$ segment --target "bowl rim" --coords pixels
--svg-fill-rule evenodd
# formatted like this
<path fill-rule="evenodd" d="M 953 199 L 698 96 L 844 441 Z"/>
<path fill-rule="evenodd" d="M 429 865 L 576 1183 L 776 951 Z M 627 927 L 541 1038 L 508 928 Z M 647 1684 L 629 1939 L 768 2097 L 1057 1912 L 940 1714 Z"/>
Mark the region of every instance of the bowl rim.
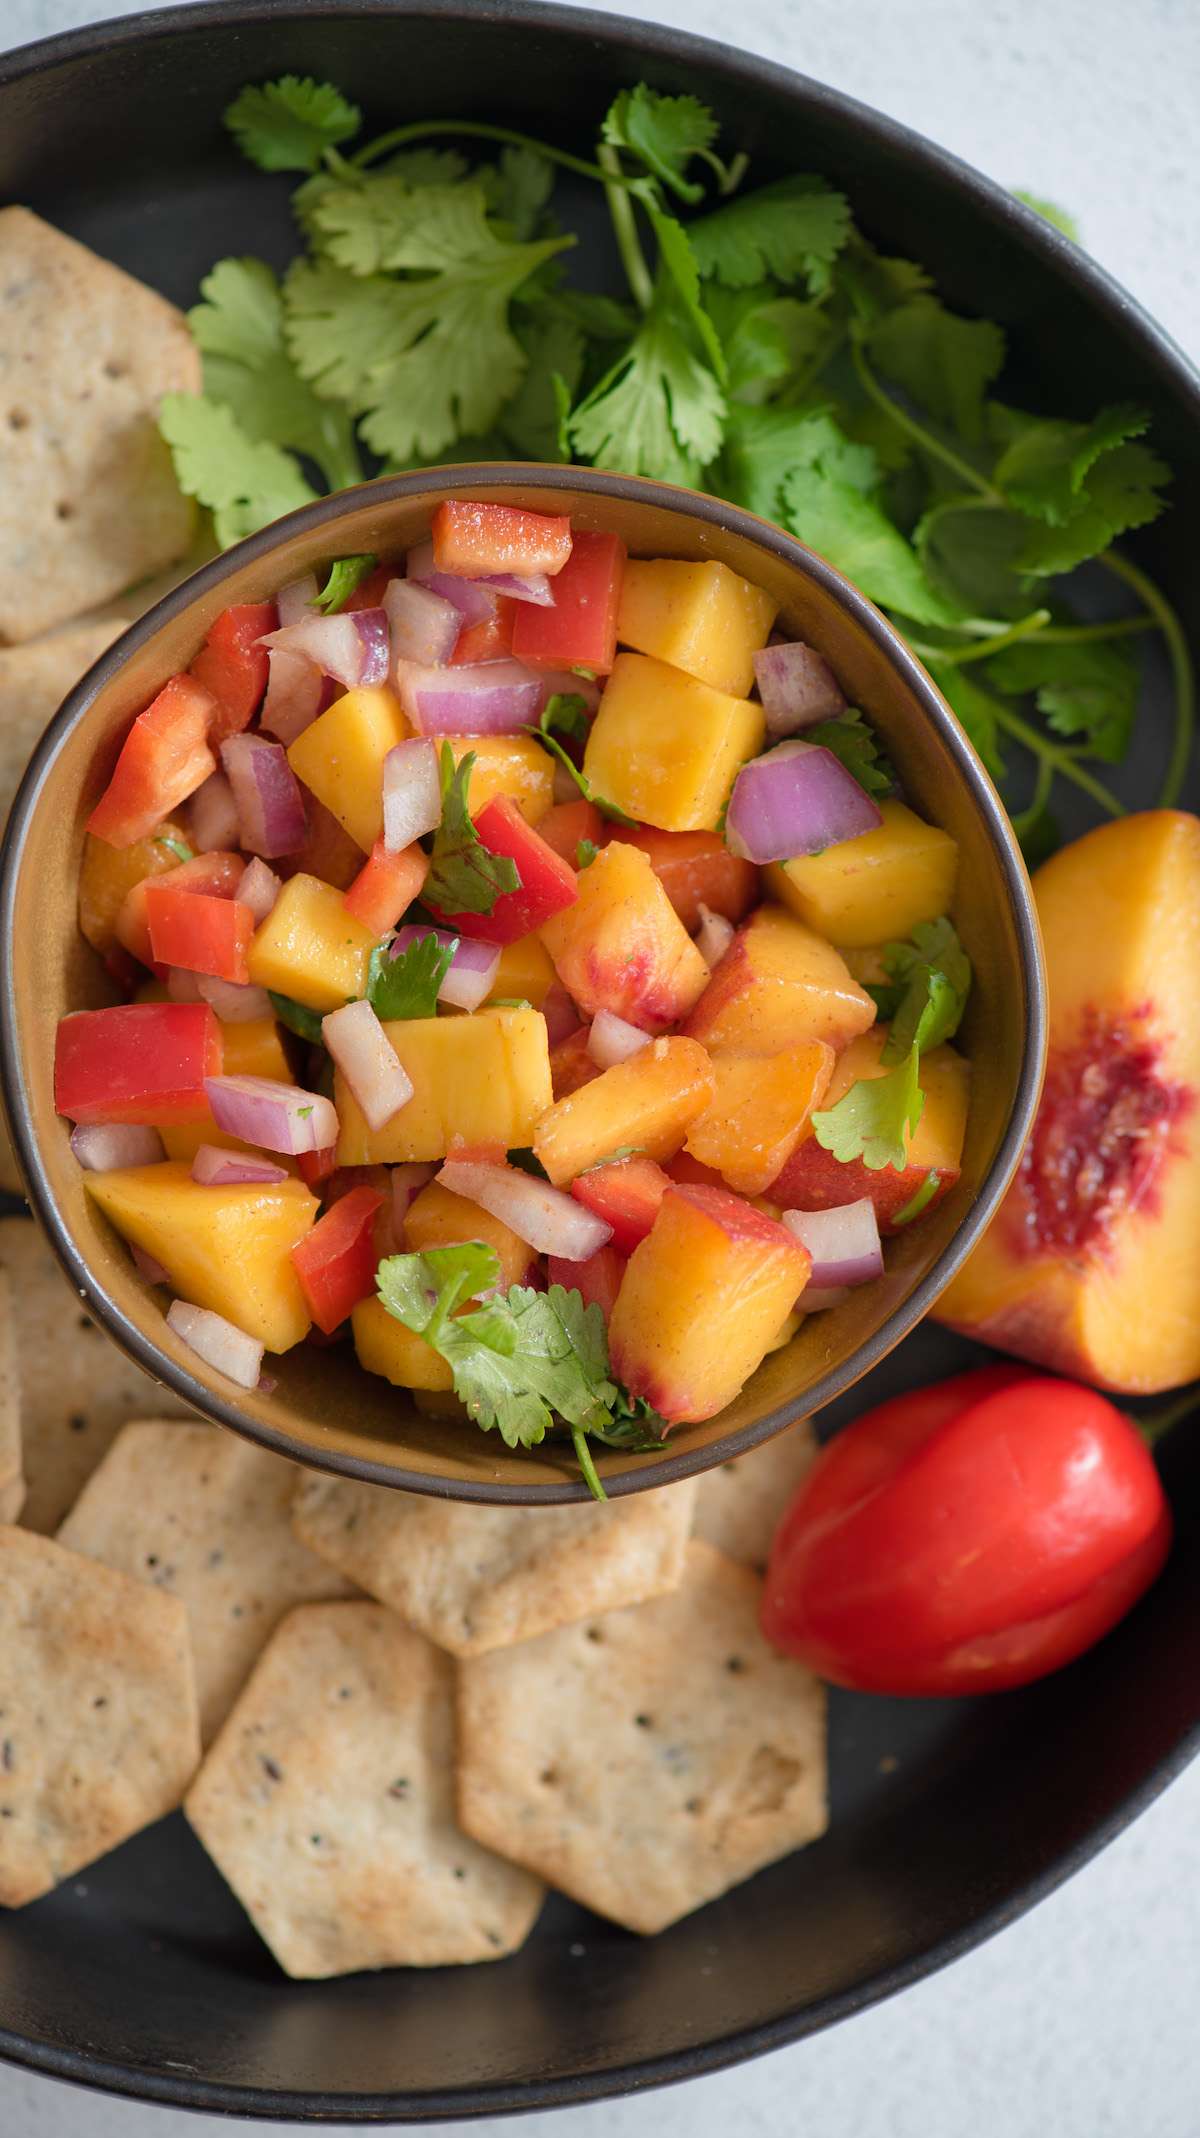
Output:
<path fill-rule="evenodd" d="M 298 1448 L 295 1437 L 253 1416 L 211 1376 L 175 1362 L 137 1327 L 101 1282 L 74 1240 L 53 1196 L 28 1102 L 18 1032 L 13 952 L 15 907 L 28 835 L 65 742 L 87 719 L 98 696 L 142 645 L 248 564 L 268 559 L 293 536 L 329 530 L 370 502 L 381 509 L 416 495 L 436 496 L 450 477 L 457 495 L 512 489 L 582 493 L 660 509 L 740 535 L 812 581 L 864 631 L 917 700 L 960 771 L 998 867 L 1013 922 L 1023 998 L 1025 1045 L 1002 1136 L 969 1209 L 925 1275 L 858 1347 L 816 1379 L 800 1403 L 786 1402 L 718 1440 L 646 1460 L 604 1481 L 611 1499 L 677 1482 L 731 1460 L 837 1399 L 882 1361 L 922 1319 L 978 1241 L 1015 1172 L 1040 1094 L 1047 1042 L 1045 979 L 1035 907 L 1017 841 L 995 789 L 956 718 L 914 653 L 876 607 L 830 563 L 782 529 L 716 497 L 641 478 L 570 466 L 508 461 L 454 464 L 376 479 L 306 504 L 219 555 L 168 592 L 115 640 L 68 695 L 33 753 L 12 806 L 0 860 L 0 1086 L 29 1202 L 67 1276 L 109 1338 L 179 1398 L 215 1422 L 308 1467 L 399 1490 L 487 1505 L 547 1505 L 583 1502 L 589 1495 L 583 1479 L 524 1483 L 438 1476 L 332 1450 Z"/>

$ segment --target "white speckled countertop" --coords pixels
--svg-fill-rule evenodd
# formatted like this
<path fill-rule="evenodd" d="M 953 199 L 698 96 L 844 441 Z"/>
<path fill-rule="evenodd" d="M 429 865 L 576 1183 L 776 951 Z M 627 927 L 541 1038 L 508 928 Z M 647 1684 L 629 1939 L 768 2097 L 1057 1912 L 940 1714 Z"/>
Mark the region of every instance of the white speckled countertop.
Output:
<path fill-rule="evenodd" d="M 478 2134 L 520 2128 L 545 2138 L 784 2138 L 802 2130 L 833 2138 L 1046 2138 L 1196 2138 L 1200 2130 L 1200 2048 L 1195 2001 L 1200 1963 L 1200 1762 L 1095 1862 L 1023 1920 L 934 1979 L 814 2040 L 737 2070 L 659 2094 L 535 2117 L 520 2125 L 473 2124 Z M 742 45 L 826 80 L 929 134 L 999 180 L 1059 201 L 1077 213 L 1087 245 L 1192 353 L 1200 351 L 1200 305 L 1194 145 L 1200 74 L 1200 7 L 1195 0 L 1044 0 L 1036 10 L 1015 0 L 739 0 L 623 0 L 606 11 L 655 18 Z M 245 2125 L 102 2100 L 0 2066 L 1 2138 L 213 2138 Z M 103 17 L 121 0 L 0 0 L 0 48 Z"/>

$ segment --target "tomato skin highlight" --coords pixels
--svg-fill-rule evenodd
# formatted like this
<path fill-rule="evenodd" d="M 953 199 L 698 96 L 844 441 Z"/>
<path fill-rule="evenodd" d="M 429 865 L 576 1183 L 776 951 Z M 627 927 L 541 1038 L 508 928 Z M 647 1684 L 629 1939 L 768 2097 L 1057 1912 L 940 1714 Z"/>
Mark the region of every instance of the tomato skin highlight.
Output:
<path fill-rule="evenodd" d="M 578 895 L 576 871 L 529 825 L 509 796 L 493 797 L 473 820 L 480 840 L 491 852 L 512 858 L 520 876 L 520 889 L 498 895 L 491 914 L 447 913 L 426 899 L 425 903 L 442 925 L 456 932 L 503 946 L 537 930 L 548 918 L 575 902 Z"/>
<path fill-rule="evenodd" d="M 55 1054 L 55 1111 L 80 1124 L 130 1123 L 157 1127 L 211 1120 L 204 1079 L 221 1074 L 223 1049 L 220 1027 L 210 1005 L 157 1002 L 70 1013 L 58 1022 Z"/>
<path fill-rule="evenodd" d="M 627 1256 L 649 1234 L 670 1181 L 666 1172 L 654 1160 L 639 1156 L 594 1167 L 576 1177 L 569 1190 L 574 1198 L 612 1227 L 613 1245 Z"/>
<path fill-rule="evenodd" d="M 572 535 L 570 517 L 544 514 L 507 505 L 463 500 L 447 500 L 439 506 L 432 517 L 431 530 L 435 566 L 439 572 L 470 577 L 484 577 L 496 574 L 529 575 L 539 573 L 554 575 L 561 571 L 572 551 Z"/>
<path fill-rule="evenodd" d="M 354 1186 L 329 1207 L 297 1247 L 291 1250 L 291 1258 L 314 1321 L 324 1334 L 331 1336 L 358 1303 L 374 1293 L 377 1257 L 373 1234 L 374 1222 L 385 1198 L 371 1186 Z"/>
<path fill-rule="evenodd" d="M 900 1397 L 863 1415 L 826 1447 L 786 1511 L 773 1541 L 762 1605 L 762 1626 L 770 1641 L 832 1681 L 859 1690 L 914 1696 L 972 1694 L 1021 1686 L 1072 1660 L 1113 1627 L 1158 1575 L 1169 1550 L 1173 1524 L 1152 1457 L 1133 1425 L 1099 1392 L 1012 1366 L 993 1366 Z"/>
<path fill-rule="evenodd" d="M 129 847 L 149 834 L 203 783 L 217 767 L 207 737 L 219 707 L 211 692 L 195 678 L 182 672 L 170 678 L 148 708 L 135 719 L 125 739 L 106 790 L 88 818 L 87 830 L 116 848 Z"/>
<path fill-rule="evenodd" d="M 520 602 L 511 641 L 513 656 L 532 665 L 556 669 L 580 666 L 606 676 L 612 668 L 616 651 L 616 624 L 626 557 L 625 546 L 617 535 L 576 531 L 568 559 L 555 579 L 553 608 Z"/>
<path fill-rule="evenodd" d="M 220 741 L 246 728 L 256 713 L 265 694 L 269 673 L 268 649 L 257 642 L 277 626 L 277 610 L 274 602 L 231 605 L 218 616 L 209 632 L 204 645 L 191 664 L 190 674 L 212 694 L 216 704 L 209 731 L 211 741 Z"/>

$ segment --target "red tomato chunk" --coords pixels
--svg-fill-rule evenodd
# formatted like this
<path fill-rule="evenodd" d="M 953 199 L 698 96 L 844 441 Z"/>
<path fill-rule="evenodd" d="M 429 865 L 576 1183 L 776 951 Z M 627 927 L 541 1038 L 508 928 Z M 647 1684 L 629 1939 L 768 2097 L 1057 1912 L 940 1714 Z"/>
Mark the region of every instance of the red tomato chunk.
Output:
<path fill-rule="evenodd" d="M 575 902 L 578 896 L 577 873 L 532 829 L 508 796 L 497 796 L 473 820 L 481 842 L 493 853 L 513 859 L 520 877 L 520 889 L 499 895 L 490 915 L 443 913 L 426 901 L 444 924 L 460 933 L 501 945 L 510 943 L 538 929 L 548 918 Z"/>
<path fill-rule="evenodd" d="M 370 1186 L 354 1187 L 332 1205 L 290 1255 L 314 1321 L 326 1335 L 332 1334 L 357 1304 L 374 1293 L 377 1258 L 372 1234 L 375 1219 L 384 1197 Z"/>
<path fill-rule="evenodd" d="M 244 985 L 249 983 L 247 956 L 255 924 L 250 908 L 229 897 L 176 888 L 169 877 L 150 880 L 146 887 L 146 916 L 154 962 Z"/>
<path fill-rule="evenodd" d="M 510 574 L 524 576 L 537 573 L 555 575 L 562 570 L 572 551 L 572 535 L 569 517 L 548 515 L 500 504 L 448 500 L 434 513 L 431 530 L 435 565 L 439 572 L 470 577 Z"/>
<path fill-rule="evenodd" d="M 206 737 L 218 706 L 210 691 L 193 677 L 180 673 L 170 679 L 150 705 L 134 722 L 124 743 L 106 791 L 88 819 L 87 830 L 114 847 L 125 848 L 148 836 L 167 815 L 199 788 L 217 767 Z"/>
<path fill-rule="evenodd" d="M 158 1127 L 211 1120 L 204 1079 L 222 1074 L 223 1047 L 219 1023 L 208 1004 L 139 1003 L 72 1013 L 60 1020 L 56 1037 L 55 1070 L 55 1110 L 78 1123 L 132 1123 Z"/>
<path fill-rule="evenodd" d="M 232 605 L 219 616 L 211 628 L 203 648 L 191 664 L 190 674 L 211 692 L 218 705 L 210 726 L 210 739 L 217 742 L 244 729 L 255 715 L 266 691 L 269 671 L 268 650 L 257 642 L 277 625 L 277 612 L 274 602 Z"/>
<path fill-rule="evenodd" d="M 616 651 L 616 619 L 626 558 L 625 546 L 615 534 L 575 533 L 569 558 L 555 579 L 553 608 L 522 602 L 513 628 L 512 653 L 520 660 L 553 668 L 586 667 L 601 675 L 612 669 Z"/>
<path fill-rule="evenodd" d="M 576 1177 L 569 1189 L 574 1198 L 612 1226 L 613 1245 L 627 1255 L 649 1234 L 671 1179 L 656 1162 L 643 1156 L 594 1167 Z"/>

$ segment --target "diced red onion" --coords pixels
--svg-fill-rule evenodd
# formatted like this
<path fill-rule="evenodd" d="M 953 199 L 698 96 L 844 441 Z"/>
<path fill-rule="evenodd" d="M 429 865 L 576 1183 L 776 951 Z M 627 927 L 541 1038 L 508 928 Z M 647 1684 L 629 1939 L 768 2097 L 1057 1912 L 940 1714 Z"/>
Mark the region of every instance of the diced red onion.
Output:
<path fill-rule="evenodd" d="M 584 1021 L 577 1006 L 561 984 L 555 983 L 548 991 L 542 1005 L 542 1014 L 546 1022 L 548 1045 L 554 1047 L 580 1029 Z"/>
<path fill-rule="evenodd" d="M 456 938 L 451 932 L 420 926 L 408 926 L 398 930 L 391 945 L 390 956 L 395 959 L 415 943 L 432 933 L 442 948 L 455 945 L 453 958 L 438 992 L 438 1000 L 467 1011 L 473 1011 L 485 1000 L 493 988 L 500 959 L 500 947 L 471 937 Z"/>
<path fill-rule="evenodd" d="M 302 790 L 282 745 L 252 734 L 238 734 L 221 743 L 221 758 L 237 803 L 240 827 L 240 844 L 249 852 L 271 858 L 296 852 L 304 844 L 309 827 Z"/>
<path fill-rule="evenodd" d="M 753 661 L 768 734 L 776 740 L 819 722 L 839 717 L 847 709 L 847 701 L 828 662 L 814 648 L 802 642 L 772 643 L 754 654 Z"/>
<path fill-rule="evenodd" d="M 391 1167 L 393 1228 L 398 1238 L 402 1238 L 404 1220 L 411 1203 L 420 1192 L 435 1176 L 438 1169 L 436 1163 L 407 1162 Z"/>
<path fill-rule="evenodd" d="M 295 1155 L 326 1150 L 336 1144 L 340 1130 L 336 1110 L 331 1101 L 320 1094 L 271 1079 L 243 1075 L 221 1076 L 205 1079 L 205 1090 L 215 1122 L 223 1131 L 259 1148 Z"/>
<path fill-rule="evenodd" d="M 152 1285 L 171 1284 L 170 1275 L 163 1265 L 134 1243 L 130 1243 L 132 1256 L 135 1266 L 146 1281 Z"/>
<path fill-rule="evenodd" d="M 188 1347 L 209 1365 L 245 1389 L 256 1389 L 260 1378 L 264 1345 L 218 1314 L 177 1299 L 172 1302 L 166 1317 L 167 1323 Z"/>
<path fill-rule="evenodd" d="M 269 674 L 267 690 L 260 716 L 260 726 L 286 745 L 290 744 L 314 722 L 327 702 L 327 679 L 306 657 L 282 647 L 272 647 L 268 653 Z"/>
<path fill-rule="evenodd" d="M 279 626 L 288 627 L 304 620 L 311 611 L 318 598 L 319 590 L 316 576 L 310 572 L 284 587 L 276 598 Z"/>
<path fill-rule="evenodd" d="M 497 595 L 487 585 L 456 575 L 439 572 L 434 564 L 432 541 L 409 550 L 406 560 L 406 575 L 409 580 L 426 586 L 458 610 L 462 626 L 484 621 L 495 612 Z"/>
<path fill-rule="evenodd" d="M 366 642 L 357 627 L 359 612 L 326 615 L 309 613 L 299 621 L 267 634 L 258 642 L 272 649 L 281 649 L 306 659 L 320 673 L 331 677 L 348 689 L 356 687 L 362 680 L 367 655 Z"/>
<path fill-rule="evenodd" d="M 265 1396 L 269 1396 L 275 1392 L 278 1386 L 278 1381 L 277 1377 L 264 1373 L 260 1373 L 256 1386 L 256 1392 Z"/>
<path fill-rule="evenodd" d="M 585 1261 L 612 1237 L 612 1228 L 560 1189 L 510 1166 L 479 1161 L 446 1160 L 437 1175 L 438 1181 L 452 1192 L 474 1202 L 507 1224 L 514 1233 L 537 1251 L 574 1261 Z"/>
<path fill-rule="evenodd" d="M 390 628 L 393 662 L 409 662 L 426 667 L 438 667 L 449 661 L 462 627 L 462 617 L 457 608 L 426 585 L 411 579 L 396 578 L 390 581 L 384 591 L 383 602 Z"/>
<path fill-rule="evenodd" d="M 490 588 L 496 595 L 540 606 L 554 606 L 554 597 L 550 579 L 543 573 L 521 575 L 501 573 L 481 575 L 474 583 Z"/>
<path fill-rule="evenodd" d="M 219 1186 L 250 1184 L 274 1185 L 288 1178 L 286 1169 L 251 1153 L 244 1153 L 203 1143 L 198 1148 L 193 1158 L 191 1172 L 193 1180 L 201 1184 Z"/>
<path fill-rule="evenodd" d="M 280 880 L 261 858 L 255 857 L 248 865 L 238 884 L 235 894 L 236 900 L 249 908 L 257 925 L 261 925 L 273 908 L 282 888 Z"/>
<path fill-rule="evenodd" d="M 399 692 L 405 713 L 420 733 L 427 735 L 480 735 L 516 732 L 537 720 L 547 695 L 543 679 L 518 661 L 506 659 L 445 669 L 407 667 L 399 674 Z"/>
<path fill-rule="evenodd" d="M 716 966 L 725 954 L 733 940 L 735 932 L 734 924 L 723 915 L 713 911 L 703 903 L 699 902 L 701 925 L 694 939 L 697 948 L 710 969 Z"/>
<path fill-rule="evenodd" d="M 596 1013 L 591 1025 L 587 1042 L 587 1051 L 593 1061 L 603 1070 L 617 1065 L 633 1057 L 649 1044 L 651 1035 L 606 1009 L 600 1009 Z"/>
<path fill-rule="evenodd" d="M 198 852 L 228 851 L 238 845 L 239 819 L 237 805 L 228 780 L 222 772 L 216 770 L 192 796 L 190 807 L 190 822 L 193 842 Z"/>
<path fill-rule="evenodd" d="M 829 1310 L 841 1305 L 852 1295 L 849 1287 L 843 1286 L 817 1288 L 807 1287 L 796 1304 L 806 1313 Z"/>
<path fill-rule="evenodd" d="M 352 620 L 362 642 L 363 662 L 358 681 L 361 686 L 375 686 L 386 682 L 391 664 L 389 618 L 383 607 L 372 607 L 352 612 Z"/>
<path fill-rule="evenodd" d="M 364 998 L 345 1005 L 322 1019 L 322 1036 L 326 1047 L 335 1061 L 371 1130 L 378 1131 L 413 1097 L 413 1085 L 391 1045 L 376 1012 Z"/>
<path fill-rule="evenodd" d="M 437 749 L 423 737 L 412 737 L 394 746 L 384 757 L 382 778 L 384 843 L 388 852 L 400 852 L 441 824 L 442 798 Z"/>
<path fill-rule="evenodd" d="M 735 781 L 727 812 L 725 840 L 732 852 L 759 865 L 817 853 L 876 829 L 883 821 L 877 805 L 829 749 L 792 740 L 743 766 Z"/>
<path fill-rule="evenodd" d="M 169 999 L 177 1003 L 197 1003 L 205 1000 L 200 991 L 199 976 L 186 968 L 172 967 L 168 973 L 166 985 Z"/>
<path fill-rule="evenodd" d="M 196 981 L 200 999 L 208 1002 L 221 1022 L 227 1024 L 247 1023 L 271 1017 L 273 1013 L 268 994 L 264 989 L 250 984 L 238 984 L 210 976 L 196 975 Z"/>
<path fill-rule="evenodd" d="M 884 1263 L 874 1203 L 868 1196 L 848 1205 L 814 1211 L 790 1209 L 783 1213 L 782 1223 L 801 1241 L 813 1259 L 809 1282 L 819 1290 L 833 1287 L 854 1286 L 873 1280 L 883 1273 Z M 808 1305 L 807 1290 L 801 1297 L 803 1304 Z"/>
<path fill-rule="evenodd" d="M 164 1148 L 158 1131 L 150 1127 L 131 1124 L 113 1123 L 109 1124 L 80 1124 L 72 1129 L 69 1141 L 72 1153 L 84 1170 L 100 1172 L 160 1162 L 164 1157 Z"/>

